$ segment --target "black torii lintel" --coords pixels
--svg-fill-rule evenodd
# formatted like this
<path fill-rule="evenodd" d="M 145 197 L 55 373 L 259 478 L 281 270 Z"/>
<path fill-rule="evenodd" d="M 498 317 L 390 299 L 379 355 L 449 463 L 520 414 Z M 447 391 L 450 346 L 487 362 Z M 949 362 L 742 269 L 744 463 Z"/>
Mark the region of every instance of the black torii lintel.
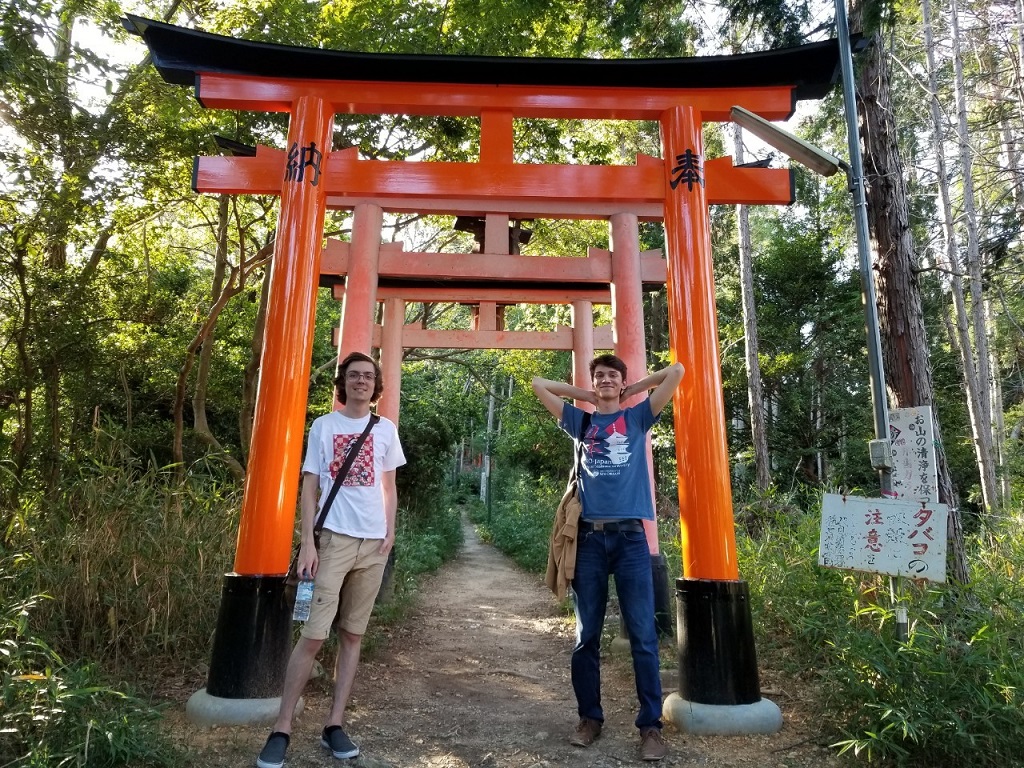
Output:
<path fill-rule="evenodd" d="M 627 59 L 547 58 L 368 53 L 332 50 L 249 41 L 188 29 L 129 14 L 122 21 L 127 30 L 144 38 L 157 69 L 168 83 L 193 85 L 199 72 L 313 80 L 348 80 L 387 82 L 457 83 L 481 85 L 637 87 L 652 88 L 718 88 L 792 86 L 794 101 L 824 98 L 840 74 L 838 41 L 834 39 L 765 52 L 701 57 Z M 855 49 L 861 39 L 854 35 Z"/>

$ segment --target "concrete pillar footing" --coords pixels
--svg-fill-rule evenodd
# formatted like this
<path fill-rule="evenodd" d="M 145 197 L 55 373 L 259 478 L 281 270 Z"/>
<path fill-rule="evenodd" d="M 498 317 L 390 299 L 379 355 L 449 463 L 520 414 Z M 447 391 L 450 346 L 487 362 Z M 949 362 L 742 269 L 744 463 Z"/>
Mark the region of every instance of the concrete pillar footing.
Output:
<path fill-rule="evenodd" d="M 729 735 L 774 734 L 781 730 L 783 723 L 781 711 L 774 702 L 763 698 L 756 703 L 743 705 L 712 705 L 684 700 L 678 693 L 671 693 L 663 703 L 663 718 L 684 733 L 699 735 Z"/>
<path fill-rule="evenodd" d="M 271 724 L 277 719 L 280 707 L 280 697 L 268 698 L 233 699 L 213 696 L 207 693 L 206 688 L 202 688 L 192 695 L 186 704 L 186 717 L 192 723 L 202 727 L 208 727 L 228 725 L 248 725 Z M 300 698 L 294 713 L 300 714 L 304 707 L 304 698 Z"/>

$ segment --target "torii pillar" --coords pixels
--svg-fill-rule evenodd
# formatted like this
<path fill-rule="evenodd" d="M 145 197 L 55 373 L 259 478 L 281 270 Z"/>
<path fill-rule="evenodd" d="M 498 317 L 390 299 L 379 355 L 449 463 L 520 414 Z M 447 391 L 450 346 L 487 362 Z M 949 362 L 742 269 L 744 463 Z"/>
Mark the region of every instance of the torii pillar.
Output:
<path fill-rule="evenodd" d="M 187 711 L 195 721 L 220 723 L 247 722 L 273 714 L 282 686 L 292 638 L 291 616 L 279 606 L 285 601 L 282 574 L 287 571 L 292 541 L 278 533 L 292 525 L 293 508 L 281 502 L 296 498 L 301 465 L 320 260 L 326 204 L 321 165 L 332 140 L 334 110 L 329 102 L 316 95 L 304 95 L 292 104 L 287 141 L 293 155 L 285 168 L 274 258 L 272 262 L 264 347 L 234 567 L 224 578 L 207 686 L 188 700 Z"/>
<path fill-rule="evenodd" d="M 591 384 L 589 373 L 589 364 L 594 356 L 593 321 L 593 303 L 584 299 L 571 303 L 571 321 L 573 332 L 573 347 L 572 351 L 573 385 L 582 388 L 589 388 Z M 576 407 L 592 411 L 594 406 L 578 400 L 574 402 Z"/>
<path fill-rule="evenodd" d="M 403 355 L 403 333 L 405 318 L 405 301 L 397 298 L 389 298 L 384 301 L 383 333 L 380 348 L 380 363 L 384 376 L 384 389 L 377 407 L 377 412 L 397 425 L 399 421 L 401 377 L 401 366 Z"/>
<path fill-rule="evenodd" d="M 664 716 L 686 732 L 724 734 L 775 733 L 783 727 L 778 705 L 761 698 L 748 585 L 740 580 L 737 563 L 720 360 L 709 217 L 705 187 L 701 114 L 691 106 L 677 106 L 666 111 L 660 119 L 666 180 L 665 222 L 670 349 L 673 359 L 687 361 L 687 372 L 673 399 L 677 462 L 683 575 L 676 584 L 679 661 L 679 689 L 665 700 Z"/>
<path fill-rule="evenodd" d="M 627 365 L 628 383 L 643 378 L 647 373 L 647 365 L 643 302 L 643 291 L 639 241 L 638 216 L 630 213 L 617 213 L 610 216 L 612 277 L 611 284 L 611 299 L 615 353 Z M 659 637 L 671 636 L 671 613 L 669 608 L 667 563 L 664 555 L 660 550 L 656 520 L 644 520 L 644 527 L 651 555 L 652 576 L 655 593 L 655 614 Z M 653 454 L 651 434 L 649 430 L 645 436 L 645 453 L 650 482 L 652 510 L 657 508 L 654 492 Z M 631 406 L 641 401 L 648 393 L 634 395 L 623 405 Z"/>
<path fill-rule="evenodd" d="M 360 352 L 370 355 L 373 339 L 374 320 L 376 315 L 379 257 L 380 253 L 383 212 L 378 205 L 363 203 L 355 207 L 350 250 L 350 268 L 347 278 L 340 322 L 338 347 L 339 361 L 352 352 Z"/>

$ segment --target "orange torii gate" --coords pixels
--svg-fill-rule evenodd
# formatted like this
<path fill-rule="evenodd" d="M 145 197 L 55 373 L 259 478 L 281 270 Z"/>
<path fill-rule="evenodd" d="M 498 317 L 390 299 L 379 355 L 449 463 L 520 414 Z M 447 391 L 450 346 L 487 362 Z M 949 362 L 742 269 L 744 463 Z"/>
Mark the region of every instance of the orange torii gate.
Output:
<path fill-rule="evenodd" d="M 793 198 L 789 171 L 733 166 L 730 158 L 704 159 L 702 123 L 727 120 L 734 104 L 772 120 L 788 118 L 798 100 L 824 96 L 838 77 L 838 45 L 834 40 L 760 54 L 653 60 L 538 59 L 350 53 L 243 41 L 129 16 L 124 26 L 143 37 L 160 72 L 169 83 L 195 84 L 197 97 L 208 108 L 285 112 L 290 115 L 286 149 L 258 147 L 253 157 L 201 157 L 196 162 L 193 187 L 200 192 L 281 195 L 263 358 L 235 563 L 225 582 L 207 689 L 209 719 L 231 723 L 229 701 L 250 701 L 279 693 L 291 632 L 280 598 L 289 558 L 302 447 L 314 316 L 326 208 L 354 209 L 341 328 L 341 352 L 372 347 L 375 303 L 389 295 L 382 335 L 402 324 L 397 309 L 406 296 L 380 283 L 382 212 L 456 213 L 483 218 L 487 243 L 505 239 L 510 218 L 607 218 L 613 230 L 611 297 L 619 327 L 642 330 L 641 262 L 635 240 L 638 220 L 664 220 L 671 356 L 686 365 L 686 379 L 673 400 L 684 577 L 677 581 L 680 687 L 665 703 L 665 716 L 685 730 L 709 733 L 768 732 L 782 727 L 778 707 L 760 697 L 747 585 L 738 574 L 719 358 L 708 212 L 708 204 L 786 204 Z M 663 158 L 641 156 L 633 166 L 539 165 L 514 162 L 513 121 L 518 118 L 567 118 L 659 121 Z M 356 149 L 332 150 L 334 115 L 387 113 L 480 118 L 480 151 L 477 163 L 394 162 L 362 159 Z M 508 278 L 479 299 L 482 322 L 497 331 L 492 310 L 500 302 L 515 303 L 523 282 Z M 515 272 L 525 267 L 503 251 L 465 256 Z M 568 279 L 549 268 L 534 273 L 557 286 Z M 397 416 L 397 400 L 381 404 L 384 415 Z M 584 310 L 588 300 L 572 294 L 574 309 Z"/>

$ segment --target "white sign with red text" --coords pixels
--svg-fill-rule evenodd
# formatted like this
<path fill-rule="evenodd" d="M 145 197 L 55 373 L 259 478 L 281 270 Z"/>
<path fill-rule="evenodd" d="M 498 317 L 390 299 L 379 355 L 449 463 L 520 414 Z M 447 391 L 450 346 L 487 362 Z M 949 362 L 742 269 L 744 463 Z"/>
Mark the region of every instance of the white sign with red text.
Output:
<path fill-rule="evenodd" d="M 822 521 L 819 545 L 819 565 L 831 568 L 855 570 L 945 582 L 946 538 L 948 508 L 941 504 L 925 504 L 910 500 L 865 498 L 825 493 L 822 505 Z"/>

